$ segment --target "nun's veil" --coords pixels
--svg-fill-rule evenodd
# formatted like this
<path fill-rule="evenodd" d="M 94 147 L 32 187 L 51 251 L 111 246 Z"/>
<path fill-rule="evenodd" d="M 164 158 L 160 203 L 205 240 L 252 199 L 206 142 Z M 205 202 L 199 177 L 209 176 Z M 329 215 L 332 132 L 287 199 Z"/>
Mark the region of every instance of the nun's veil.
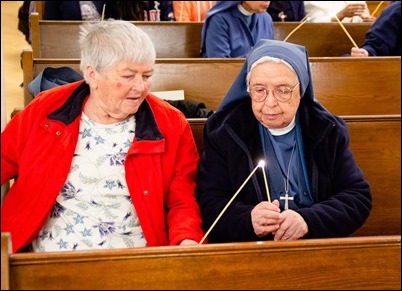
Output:
<path fill-rule="evenodd" d="M 247 91 L 246 76 L 253 64 L 261 58 L 267 56 L 282 59 L 292 66 L 296 72 L 300 83 L 301 93 L 302 98 L 307 98 L 313 100 L 315 99 L 313 89 L 308 54 L 304 46 L 299 45 L 277 40 L 272 40 L 264 39 L 257 42 L 257 43 L 249 53 L 237 77 L 216 111 L 220 111 L 233 102 L 245 98 L 249 98 L 249 95 Z"/>

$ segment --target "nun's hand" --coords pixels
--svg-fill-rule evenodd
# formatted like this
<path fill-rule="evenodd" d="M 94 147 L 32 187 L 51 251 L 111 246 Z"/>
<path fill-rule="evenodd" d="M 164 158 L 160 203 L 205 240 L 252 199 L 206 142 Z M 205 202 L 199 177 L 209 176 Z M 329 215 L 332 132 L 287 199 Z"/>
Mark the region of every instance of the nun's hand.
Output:
<path fill-rule="evenodd" d="M 308 233 L 308 227 L 302 216 L 298 213 L 294 211 L 289 209 L 282 212 L 283 220 L 280 224 L 279 228 L 274 232 L 274 240 L 278 241 L 281 240 L 296 240 L 304 236 Z"/>
<path fill-rule="evenodd" d="M 279 229 L 280 224 L 283 220 L 282 214 L 280 213 L 279 202 L 278 200 L 275 200 L 271 203 L 266 201 L 262 202 L 255 206 L 251 213 L 251 219 L 254 231 L 258 237 L 262 237 L 267 235 Z"/>

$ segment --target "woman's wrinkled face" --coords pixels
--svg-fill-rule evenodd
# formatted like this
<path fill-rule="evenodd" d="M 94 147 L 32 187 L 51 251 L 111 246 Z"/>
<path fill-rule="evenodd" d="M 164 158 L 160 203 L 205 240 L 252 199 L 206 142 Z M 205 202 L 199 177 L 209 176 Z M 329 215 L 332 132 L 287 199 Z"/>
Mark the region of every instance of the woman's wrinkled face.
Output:
<path fill-rule="evenodd" d="M 243 7 L 248 11 L 253 13 L 257 13 L 266 12 L 267 8 L 268 8 L 271 1 L 243 1 L 242 4 Z"/>
<path fill-rule="evenodd" d="M 261 92 L 267 91 L 266 100 L 258 102 L 252 99 L 252 109 L 255 116 L 259 122 L 263 124 L 266 128 L 275 129 L 280 129 L 285 127 L 290 124 L 296 113 L 300 102 L 300 86 L 297 74 L 286 65 L 282 63 L 265 62 L 255 66 L 251 74 L 249 87 L 250 91 L 250 96 L 257 90 Z M 289 94 L 283 94 L 290 96 L 290 99 L 286 101 L 279 101 L 273 94 L 273 89 L 275 89 L 279 92 L 284 92 L 288 89 L 293 92 Z M 281 97 L 277 92 L 276 95 Z"/>
<path fill-rule="evenodd" d="M 140 64 L 124 61 L 111 68 L 98 72 L 88 68 L 89 82 L 91 89 L 91 96 L 97 107 L 101 109 L 102 114 L 106 114 L 114 118 L 123 120 L 129 116 L 136 113 L 138 109 L 150 91 L 151 83 L 151 79 L 153 72 L 153 64 Z"/>

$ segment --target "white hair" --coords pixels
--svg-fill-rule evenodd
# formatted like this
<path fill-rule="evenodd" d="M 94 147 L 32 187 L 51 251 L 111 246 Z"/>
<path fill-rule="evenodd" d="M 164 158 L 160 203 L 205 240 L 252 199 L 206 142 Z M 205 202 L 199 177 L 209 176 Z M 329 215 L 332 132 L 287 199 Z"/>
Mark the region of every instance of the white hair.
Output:
<path fill-rule="evenodd" d="M 142 64 L 154 64 L 156 57 L 155 49 L 153 43 L 148 35 L 142 30 L 129 21 L 109 19 L 110 20 L 91 22 L 84 22 L 80 27 L 80 39 L 81 57 L 80 68 L 86 79 L 85 72 L 85 68 L 89 65 L 99 72 L 112 67 L 123 61 L 129 61 Z"/>

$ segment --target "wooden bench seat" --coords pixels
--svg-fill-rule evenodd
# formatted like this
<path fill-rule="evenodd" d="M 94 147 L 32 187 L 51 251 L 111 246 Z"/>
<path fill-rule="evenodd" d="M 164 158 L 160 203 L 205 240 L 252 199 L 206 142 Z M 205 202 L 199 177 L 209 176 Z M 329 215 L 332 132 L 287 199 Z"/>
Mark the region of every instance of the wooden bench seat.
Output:
<path fill-rule="evenodd" d="M 356 235 L 360 236 L 377 235 L 390 235 L 401 234 L 401 121 L 401 115 L 384 115 L 380 116 L 343 116 L 347 124 L 350 135 L 350 146 L 358 164 L 363 171 L 366 178 L 370 184 L 373 198 L 373 206 L 372 211 L 368 219 Z M 203 150 L 203 127 L 206 119 L 189 119 L 193 132 L 200 155 Z"/>
<path fill-rule="evenodd" d="M 172 22 L 162 21 L 158 22 L 140 21 L 131 21 L 136 25 L 148 33 L 154 43 L 158 58 L 199 58 L 201 45 L 201 33 L 203 22 Z M 84 21 L 59 21 L 41 20 L 37 12 L 30 15 L 30 23 L 32 34 L 32 46 L 34 53 L 34 57 L 49 58 L 80 58 L 78 41 L 79 31 L 79 26 Z M 311 57 L 342 56 L 349 53 L 353 44 L 348 37 L 342 28 L 338 23 L 310 23 L 306 22 L 289 37 L 286 41 L 306 46 Z M 370 27 L 372 23 L 345 23 L 344 26 L 357 44 L 359 45 L 364 42 L 366 32 Z M 278 40 L 283 40 L 300 24 L 297 22 L 274 22 L 274 38 Z"/>
<path fill-rule="evenodd" d="M 401 57 L 377 57 L 361 58 L 339 57 L 318 57 L 310 59 L 315 95 L 318 100 L 333 113 L 341 115 L 384 114 L 401 114 Z M 185 99 L 206 103 L 207 108 L 215 110 L 235 79 L 245 59 L 225 59 L 177 58 L 171 59 L 157 59 L 151 89 L 155 91 L 176 90 L 184 90 Z M 37 74 L 47 67 L 55 67 L 68 66 L 79 72 L 79 59 L 58 59 L 32 58 L 32 50 L 23 50 L 22 59 L 24 79 L 24 104 L 26 105 L 33 99 L 28 90 L 28 85 Z"/>
<path fill-rule="evenodd" d="M 11 255 L 9 259 L 10 289 L 15 290 L 61 290 L 150 290 L 154 289 L 165 290 L 221 290 L 225 289 L 266 290 L 299 290 L 304 289 L 333 290 L 337 289 L 358 290 L 370 289 L 377 290 L 400 290 L 401 278 L 401 235 L 397 236 L 385 236 L 300 240 L 296 241 L 231 243 L 221 244 L 207 244 L 192 246 L 174 246 L 108 250 L 43 253 L 21 253 Z"/>

